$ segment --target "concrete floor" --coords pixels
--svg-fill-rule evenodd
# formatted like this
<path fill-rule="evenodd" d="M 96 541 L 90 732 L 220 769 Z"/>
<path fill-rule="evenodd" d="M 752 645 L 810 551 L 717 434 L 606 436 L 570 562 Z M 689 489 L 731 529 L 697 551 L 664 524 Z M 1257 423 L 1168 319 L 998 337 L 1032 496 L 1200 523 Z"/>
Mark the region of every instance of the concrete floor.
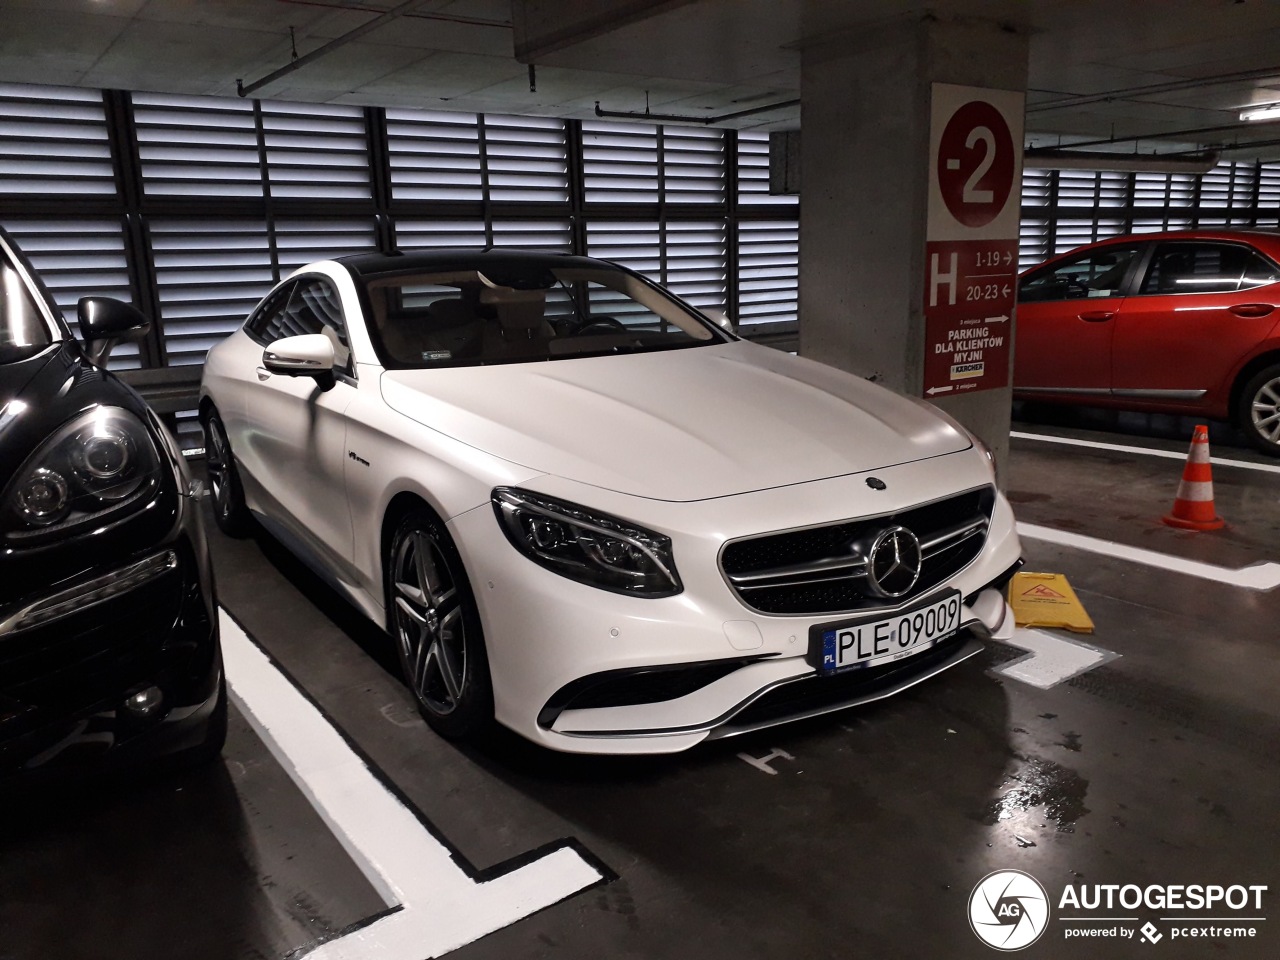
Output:
<path fill-rule="evenodd" d="M 561 838 L 574 838 L 619 877 L 455 951 L 468 960 L 527 958 L 988 958 L 995 954 L 969 930 L 967 904 L 972 887 L 993 869 L 1024 869 L 1049 889 L 1055 920 L 1026 956 L 1136 956 L 1260 958 L 1280 955 L 1280 918 L 1255 922 L 1256 938 L 1204 942 L 1066 941 L 1056 899 L 1066 884 L 1264 884 L 1280 890 L 1280 836 L 1274 817 L 1280 738 L 1280 590 L 1261 594 L 1026 538 L 1028 568 L 1066 573 L 1098 626 L 1090 641 L 1120 657 L 1045 691 L 990 672 L 1023 652 L 1002 645 L 891 701 L 655 759 L 583 758 L 549 754 L 508 735 L 467 749 L 446 743 L 427 731 L 397 677 L 390 644 L 268 537 L 236 542 L 214 535 L 221 602 L 471 865 L 484 869 Z M 281 957 L 385 907 L 244 722 L 235 717 L 223 764 L 12 817 L 0 837 L 0 958 Z M 1231 567 L 1275 558 L 1280 526 L 1280 476 L 1215 467 L 1218 508 L 1231 526 L 1209 535 L 1178 532 L 1157 522 L 1172 502 L 1181 467 L 1174 461 L 1015 439 L 1005 480 L 1020 520 Z M 1182 451 L 1186 441 L 1099 434 L 1074 421 L 1017 428 Z M 746 761 L 781 750 L 772 775 Z M 1245 450 L 1215 449 L 1215 454 L 1265 463 Z M 1143 908 L 1128 913 L 1145 921 L 1170 914 Z"/>

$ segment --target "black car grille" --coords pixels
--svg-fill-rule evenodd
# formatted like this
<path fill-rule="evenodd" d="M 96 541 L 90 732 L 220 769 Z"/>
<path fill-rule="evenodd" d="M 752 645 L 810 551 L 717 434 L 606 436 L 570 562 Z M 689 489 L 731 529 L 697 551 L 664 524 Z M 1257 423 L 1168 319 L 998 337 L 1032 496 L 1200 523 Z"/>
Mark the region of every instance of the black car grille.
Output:
<path fill-rule="evenodd" d="M 995 501 L 995 488 L 985 487 L 893 514 L 851 520 L 827 526 L 777 533 L 729 542 L 721 552 L 721 567 L 738 597 L 749 607 L 768 614 L 812 615 L 849 612 L 905 603 L 943 583 L 974 560 L 983 548 Z M 909 593 L 889 599 L 876 595 L 868 586 L 864 558 L 852 547 L 895 525 L 908 529 L 919 539 L 923 556 L 919 578 Z"/>
<path fill-rule="evenodd" d="M 0 636 L 0 737 L 11 735 L 50 716 L 67 715 L 121 698 L 126 690 L 142 681 L 151 682 L 159 671 L 162 649 L 178 616 L 181 601 L 180 574 L 174 570 L 120 598 L 31 630 Z"/>

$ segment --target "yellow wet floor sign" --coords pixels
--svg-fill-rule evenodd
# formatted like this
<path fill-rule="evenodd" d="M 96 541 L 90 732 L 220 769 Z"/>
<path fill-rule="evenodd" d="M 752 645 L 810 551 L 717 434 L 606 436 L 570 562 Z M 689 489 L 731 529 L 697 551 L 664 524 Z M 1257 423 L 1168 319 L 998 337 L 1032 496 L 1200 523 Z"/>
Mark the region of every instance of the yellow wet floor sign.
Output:
<path fill-rule="evenodd" d="M 1093 633 L 1094 625 L 1066 578 L 1061 574 L 1018 572 L 1011 580 L 1009 586 L 1009 601 L 1015 615 L 1016 624 L 1021 627 L 1038 627 L 1059 628 L 1081 633 Z"/>

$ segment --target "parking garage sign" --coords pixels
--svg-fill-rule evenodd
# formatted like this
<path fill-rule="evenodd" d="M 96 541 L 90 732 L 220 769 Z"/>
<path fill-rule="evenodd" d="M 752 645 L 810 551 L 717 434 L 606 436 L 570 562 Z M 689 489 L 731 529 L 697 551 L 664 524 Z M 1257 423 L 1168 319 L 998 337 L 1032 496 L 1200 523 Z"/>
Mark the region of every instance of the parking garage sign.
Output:
<path fill-rule="evenodd" d="M 926 335 L 923 388 L 929 398 L 1008 386 L 1017 278 L 1017 262 L 1024 94 L 1017 92 L 936 83 L 932 85 L 928 221 L 925 266 L 924 314 Z"/>

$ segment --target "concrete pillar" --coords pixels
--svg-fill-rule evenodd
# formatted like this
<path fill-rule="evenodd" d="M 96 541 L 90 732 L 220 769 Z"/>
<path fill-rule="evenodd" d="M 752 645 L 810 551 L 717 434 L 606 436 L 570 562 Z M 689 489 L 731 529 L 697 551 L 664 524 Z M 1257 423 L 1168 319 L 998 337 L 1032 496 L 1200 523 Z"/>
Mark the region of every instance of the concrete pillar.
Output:
<path fill-rule="evenodd" d="M 921 396 L 925 337 L 924 310 L 930 135 L 930 91 L 934 82 L 1019 91 L 1026 89 L 1028 45 L 1024 31 L 987 21 L 926 17 L 888 24 L 852 37 L 835 37 L 802 50 L 801 218 L 800 251 L 801 355 L 850 371 L 907 394 Z M 1002 461 L 1007 456 L 1011 391 L 1007 385 L 935 401 L 986 441 Z M 1015 182 L 1013 202 L 1021 188 Z"/>

